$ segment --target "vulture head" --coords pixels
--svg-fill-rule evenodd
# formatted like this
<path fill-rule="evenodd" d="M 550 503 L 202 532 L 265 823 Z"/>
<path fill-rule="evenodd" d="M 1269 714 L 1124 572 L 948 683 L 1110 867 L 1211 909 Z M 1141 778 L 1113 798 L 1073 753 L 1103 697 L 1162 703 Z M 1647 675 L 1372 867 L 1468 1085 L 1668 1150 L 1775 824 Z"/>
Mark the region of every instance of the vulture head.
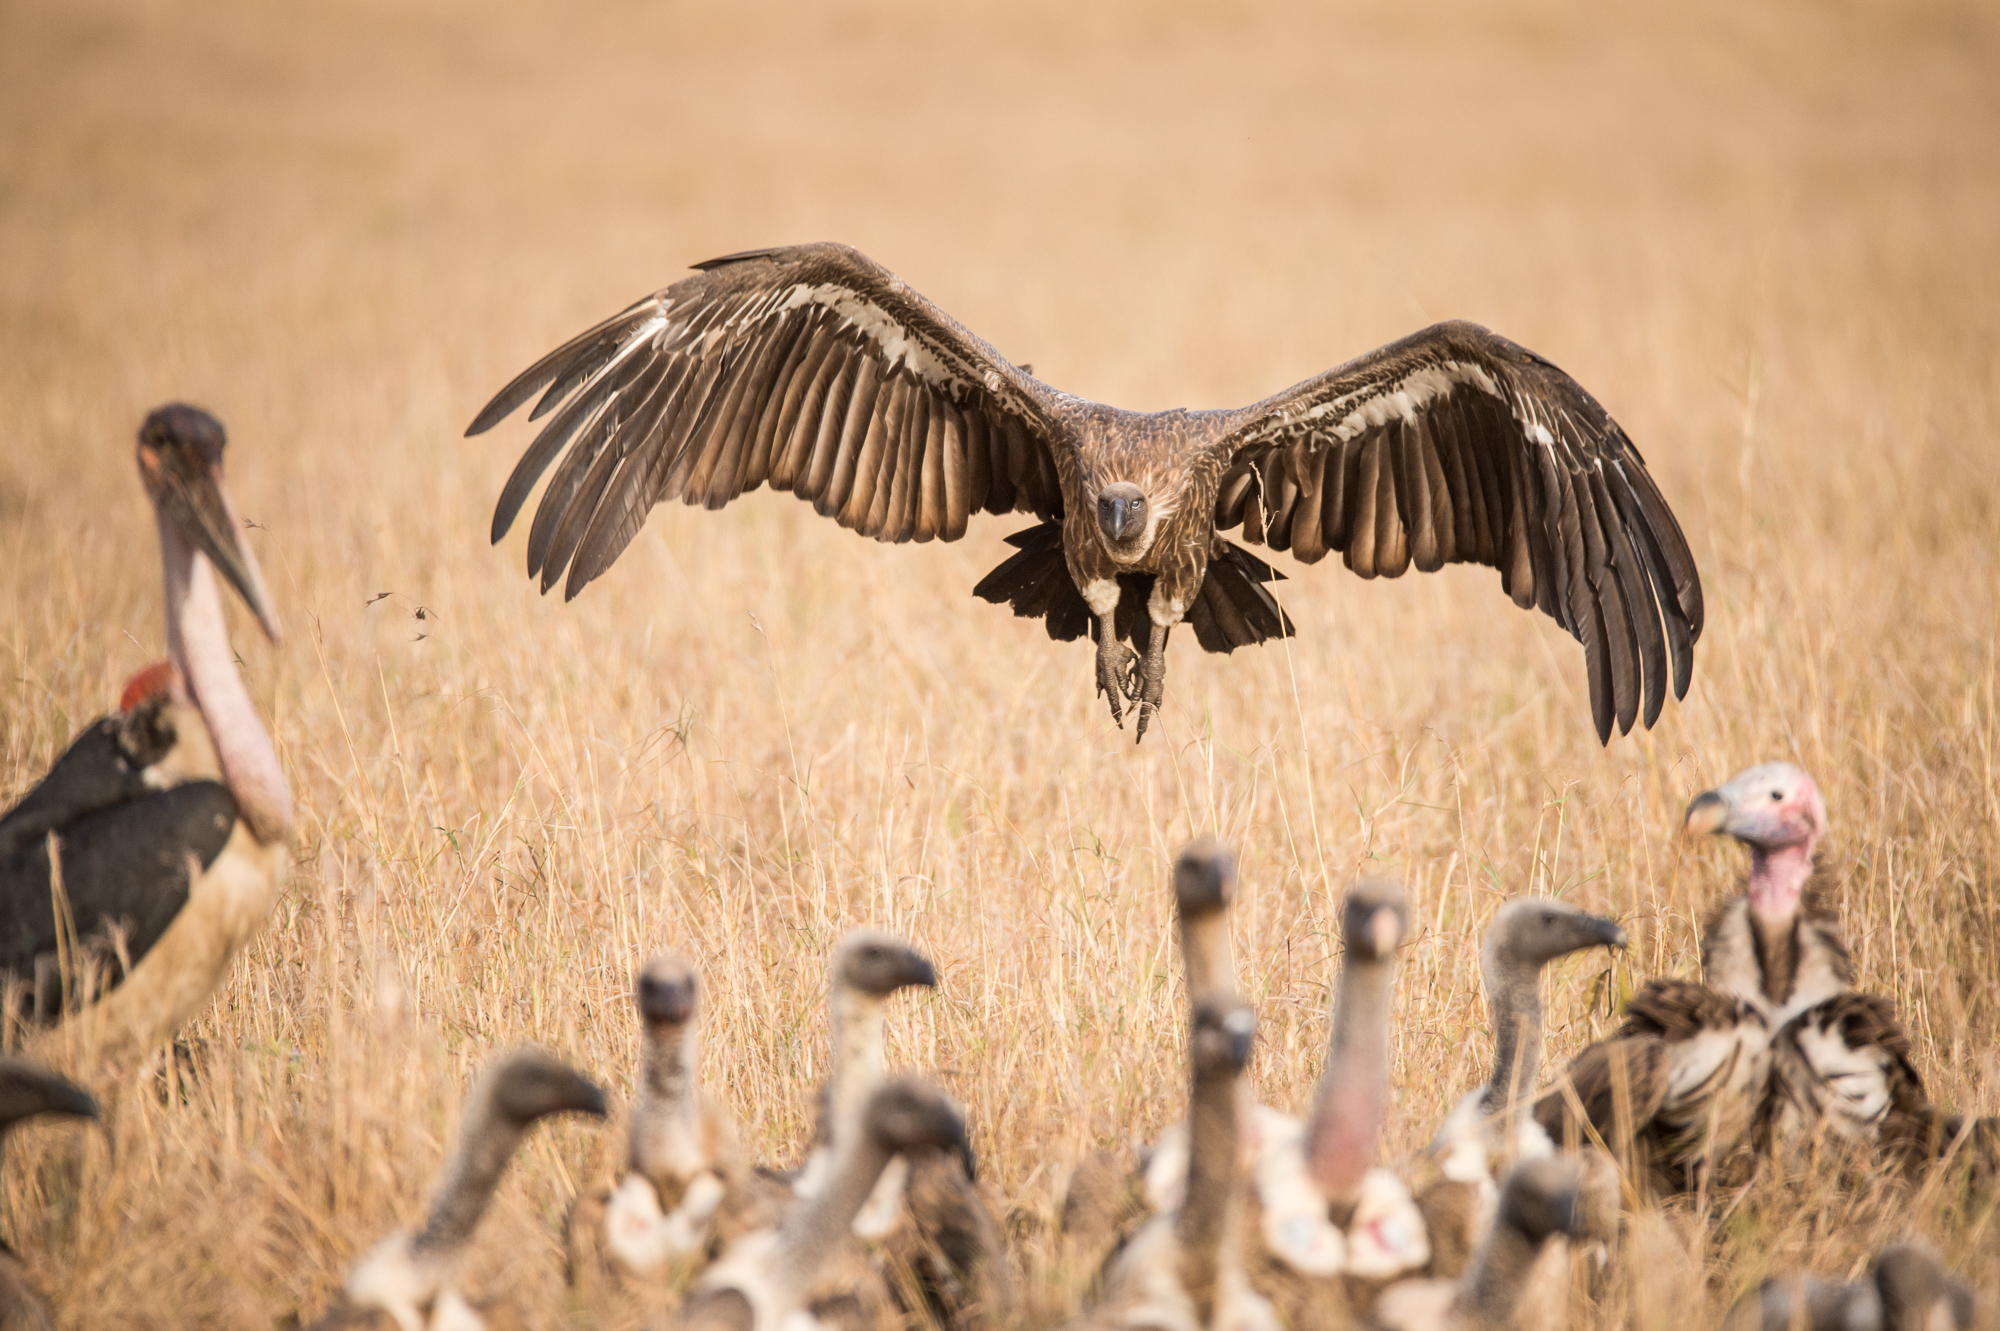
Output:
<path fill-rule="evenodd" d="M 493 1107 L 504 1121 L 521 1128 L 555 1113 L 576 1112 L 600 1118 L 608 1111 L 603 1090 L 545 1051 L 530 1047 L 517 1050 L 500 1061 L 489 1073 Z"/>
<path fill-rule="evenodd" d="M 1774 761 L 1743 770 L 1724 785 L 1696 796 L 1685 813 L 1684 830 L 1689 835 L 1727 834 L 1758 851 L 1769 852 L 1801 847 L 1809 850 L 1826 833 L 1827 817 L 1824 801 L 1814 779 L 1796 765 Z"/>
<path fill-rule="evenodd" d="M 1402 942 L 1407 931 L 1407 896 L 1401 885 L 1390 878 L 1369 878 L 1356 883 L 1348 892 L 1343 911 L 1343 935 L 1348 951 L 1360 961 L 1388 962 Z"/>
<path fill-rule="evenodd" d="M 856 930 L 843 939 L 835 960 L 836 982 L 842 987 L 878 998 L 885 998 L 902 988 L 914 986 L 936 987 L 937 975 L 931 962 L 901 939 L 876 930 Z"/>
<path fill-rule="evenodd" d="M 681 954 L 669 952 L 658 955 L 650 960 L 640 974 L 636 990 L 636 1002 L 642 1018 L 648 1026 L 683 1026 L 692 1021 L 698 1011 L 699 995 L 698 977 L 692 963 Z"/>
<path fill-rule="evenodd" d="M 1184 917 L 1206 916 L 1227 908 L 1233 898 L 1236 881 L 1236 868 L 1233 855 L 1223 843 L 1211 837 L 1202 837 L 1186 847 L 1175 862 L 1173 879 L 1178 911 Z"/>
<path fill-rule="evenodd" d="M 1256 1029 L 1256 1014 L 1250 1004 L 1236 997 L 1211 995 L 1197 1001 L 1193 1007 L 1190 1061 L 1198 1080 L 1227 1079 L 1241 1074 L 1249 1061 Z"/>
<path fill-rule="evenodd" d="M 1515 969 L 1538 970 L 1547 963 L 1574 952 L 1598 946 L 1621 950 L 1628 942 L 1624 929 L 1611 919 L 1594 916 L 1564 902 L 1542 897 L 1525 897 L 1508 902 L 1496 913 L 1483 948 L 1492 957 L 1488 969 L 1510 970 Z"/>
<path fill-rule="evenodd" d="M 1136 560 L 1150 548 L 1159 513 L 1139 485 L 1122 481 L 1106 485 L 1098 491 L 1095 510 L 1098 529 L 1109 552 L 1119 560 Z"/>

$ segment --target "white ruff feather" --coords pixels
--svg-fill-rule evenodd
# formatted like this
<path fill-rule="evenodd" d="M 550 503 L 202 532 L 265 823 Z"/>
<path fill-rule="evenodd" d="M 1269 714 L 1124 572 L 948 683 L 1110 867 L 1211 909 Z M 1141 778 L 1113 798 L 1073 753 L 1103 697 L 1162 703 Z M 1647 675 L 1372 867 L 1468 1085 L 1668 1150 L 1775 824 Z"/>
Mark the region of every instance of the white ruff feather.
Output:
<path fill-rule="evenodd" d="M 655 1274 L 671 1260 L 699 1251 L 707 1236 L 708 1223 L 724 1194 L 724 1183 L 712 1172 L 704 1171 L 689 1182 L 680 1204 L 671 1212 L 662 1212 L 654 1185 L 643 1174 L 629 1173 L 611 1198 L 605 1213 L 606 1244 L 621 1264 L 635 1275 Z"/>
<path fill-rule="evenodd" d="M 381 1310 L 404 1331 L 425 1331 L 427 1319 L 422 1309 L 432 1304 L 446 1287 L 452 1272 L 442 1263 L 416 1261 L 410 1250 L 410 1234 L 400 1230 L 382 1241 L 352 1269 L 345 1288 L 350 1301 L 358 1307 Z"/>
<path fill-rule="evenodd" d="M 928 345 L 911 335 L 907 328 L 852 290 L 835 284 L 801 284 L 789 288 L 779 308 L 790 310 L 814 303 L 834 312 L 844 323 L 879 346 L 891 372 L 900 364 L 907 365 L 914 374 L 936 385 L 966 385 L 966 376 L 939 358 Z"/>
<path fill-rule="evenodd" d="M 891 1159 L 855 1218 L 852 1228 L 856 1235 L 865 1239 L 878 1240 L 885 1238 L 894 1231 L 904 1214 L 903 1201 L 909 1170 L 907 1157 L 899 1153 Z"/>
<path fill-rule="evenodd" d="M 1393 384 L 1393 391 L 1384 391 L 1384 385 L 1374 385 L 1311 407 L 1292 420 L 1260 433 L 1268 437 L 1299 421 L 1318 421 L 1343 443 L 1396 418 L 1411 423 L 1434 401 L 1468 385 L 1495 397 L 1503 396 L 1497 383 L 1482 366 L 1447 360 L 1433 366 L 1420 367 Z"/>

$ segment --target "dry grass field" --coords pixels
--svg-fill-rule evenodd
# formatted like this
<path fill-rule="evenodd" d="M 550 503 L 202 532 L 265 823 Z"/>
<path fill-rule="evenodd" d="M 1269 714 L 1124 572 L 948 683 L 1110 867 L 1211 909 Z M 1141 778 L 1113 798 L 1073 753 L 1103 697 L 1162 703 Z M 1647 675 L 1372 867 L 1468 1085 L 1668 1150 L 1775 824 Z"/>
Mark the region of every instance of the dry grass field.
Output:
<path fill-rule="evenodd" d="M 2000 16 L 1982 3 L 1709 5 L 733 4 L 0 0 L 0 803 L 10 802 L 163 642 L 156 537 L 132 468 L 132 433 L 149 406 L 186 397 L 227 421 L 232 482 L 288 631 L 274 649 L 238 614 L 236 642 L 299 797 L 296 863 L 278 913 L 200 1022 L 201 1074 L 178 1095 L 111 1086 L 108 1128 L 30 1127 L 7 1144 L 0 1222 L 69 1327 L 271 1327 L 324 1306 L 354 1256 L 420 1211 L 470 1071 L 494 1049 L 538 1039 L 628 1094 L 634 1065 L 633 966 L 669 942 L 699 956 L 712 994 L 706 1065 L 760 1160 L 795 1159 L 825 1060 L 824 957 L 841 930 L 867 921 L 906 932 L 939 961 L 939 991 L 894 1007 L 891 1059 L 938 1074 L 968 1106 L 994 1198 L 1031 1254 L 1069 1162 L 1090 1145 L 1147 1137 L 1182 1110 L 1182 1001 L 1164 870 L 1185 839 L 1212 830 L 1241 848 L 1238 957 L 1263 1022 L 1253 1076 L 1267 1103 L 1301 1104 L 1319 1067 L 1339 892 L 1360 871 L 1403 875 L 1420 925 L 1402 965 L 1388 1149 L 1409 1150 L 1484 1068 L 1477 937 L 1505 895 L 1549 891 L 1627 920 L 1631 950 L 1562 966 L 1552 982 L 1552 1058 L 1609 1029 L 1622 996 L 1651 974 L 1694 972 L 1698 920 L 1738 880 L 1739 855 L 1675 838 L 1687 797 L 1756 759 L 1791 757 L 1822 780 L 1861 979 L 1901 1003 L 1935 1097 L 1958 1110 L 2000 1112 Z M 528 435 L 460 436 L 490 392 L 559 339 L 716 253 L 820 237 L 858 244 L 1051 384 L 1133 408 L 1243 404 L 1439 317 L 1479 319 L 1555 359 L 1599 395 L 1648 457 L 1701 562 L 1710 608 L 1691 693 L 1651 734 L 1595 745 L 1578 646 L 1473 568 L 1367 586 L 1328 560 L 1280 587 L 1299 637 L 1224 659 L 1176 640 L 1164 713 L 1142 748 L 1093 699 L 1090 652 L 968 596 L 1019 521 L 986 520 L 956 546 L 878 547 L 762 492 L 719 514 L 662 509 L 612 573 L 568 606 L 522 577 L 522 533 L 488 547 L 490 505 Z M 1773 1268 L 1854 1272 L 1885 1239 L 1915 1228 L 1995 1291 L 2000 1221 L 1943 1199 L 1806 1181 L 1646 1218 L 1605 1320 L 1692 1329 Z M 516 1293 L 541 1323 L 580 1323 L 559 1276 L 562 1212 L 622 1151 L 615 1121 L 533 1136 L 481 1236 L 469 1287 Z"/>

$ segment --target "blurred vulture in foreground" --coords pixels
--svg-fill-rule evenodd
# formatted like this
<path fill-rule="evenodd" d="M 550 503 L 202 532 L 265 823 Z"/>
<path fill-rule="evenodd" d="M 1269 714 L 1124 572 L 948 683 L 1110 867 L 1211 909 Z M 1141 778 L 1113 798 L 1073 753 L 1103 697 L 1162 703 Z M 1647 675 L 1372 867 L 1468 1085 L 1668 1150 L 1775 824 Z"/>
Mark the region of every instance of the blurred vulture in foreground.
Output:
<path fill-rule="evenodd" d="M 1096 639 L 1096 683 L 1119 724 L 1132 702 L 1139 738 L 1162 701 L 1168 632 L 1186 621 L 1203 649 L 1222 653 L 1294 632 L 1266 584 L 1282 575 L 1222 535 L 1230 531 L 1311 564 L 1335 552 L 1362 578 L 1468 562 L 1494 567 L 1516 605 L 1542 609 L 1582 642 L 1598 737 L 1658 718 L 1668 683 L 1684 697 L 1704 616 L 1698 575 L 1678 524 L 1626 434 L 1579 384 L 1543 358 L 1470 322 L 1440 323 L 1244 409 L 1132 413 L 1074 397 L 1041 383 L 872 260 L 845 245 L 817 244 L 731 254 L 573 338 L 518 375 L 476 416 L 467 434 L 483 433 L 539 393 L 530 419 L 556 413 L 521 458 L 498 501 L 491 536 L 499 541 L 557 457 L 528 538 L 528 573 L 572 597 L 611 566 L 656 504 L 672 499 L 716 509 L 760 485 L 791 491 L 846 527 L 883 541 L 958 540 L 974 512 L 1033 514 L 1041 523 L 1008 537 L 1019 552 L 990 572 L 974 594 L 1044 622 L 1055 640 Z"/>
<path fill-rule="evenodd" d="M 459 1289 L 460 1273 L 469 1244 L 507 1167 L 529 1130 L 542 1118 L 569 1111 L 603 1118 L 607 1107 L 602 1089 L 543 1050 L 523 1047 L 488 1064 L 468 1093 L 460 1139 L 421 1229 L 392 1233 L 353 1267 L 340 1302 L 311 1326 L 315 1331 L 481 1331 L 488 1326 L 521 1326 L 519 1313 L 511 1304 L 495 1303 L 475 1310 Z"/>
<path fill-rule="evenodd" d="M 107 1047 L 148 1044 L 168 1036 L 201 1007 L 270 912 L 286 870 L 293 803 L 278 757 L 239 672 L 226 627 L 219 574 L 243 598 L 273 643 L 280 633 L 263 580 L 223 481 L 224 430 L 216 418 L 192 406 L 171 405 L 152 412 L 139 432 L 139 472 L 156 514 L 164 568 L 168 659 L 140 672 L 127 687 L 119 714 L 94 721 L 65 751 L 44 780 L 0 820 L 0 968 L 28 991 L 28 1015 L 49 1020 L 114 986 L 91 1011 Z"/>
<path fill-rule="evenodd" d="M 1975 1324 L 1976 1302 L 1971 1287 L 1945 1270 L 1936 1253 L 1925 1243 L 1901 1243 L 1885 1249 L 1872 1263 L 1861 1280 L 1849 1282 L 1802 1274 L 1771 1278 L 1733 1307 L 1723 1322 L 1723 1331 L 1968 1331 Z"/>
<path fill-rule="evenodd" d="M 95 1120 L 100 1112 L 96 1100 L 87 1090 L 25 1059 L 0 1054 L 0 1136 L 20 1122 L 43 1114 Z M 10 1331 L 40 1331 L 53 1325 L 19 1258 L 4 1244 L 0 1244 L 0 1327 Z"/>

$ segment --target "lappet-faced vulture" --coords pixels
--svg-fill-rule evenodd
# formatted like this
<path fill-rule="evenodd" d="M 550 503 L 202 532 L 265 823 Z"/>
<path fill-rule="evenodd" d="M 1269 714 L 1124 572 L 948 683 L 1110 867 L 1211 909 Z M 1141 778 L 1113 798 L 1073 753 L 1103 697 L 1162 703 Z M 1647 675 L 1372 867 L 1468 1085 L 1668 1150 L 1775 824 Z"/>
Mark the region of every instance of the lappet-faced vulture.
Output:
<path fill-rule="evenodd" d="M 1007 538 L 1019 550 L 977 585 L 974 594 L 1043 621 L 1055 640 L 1096 639 L 1096 684 L 1118 722 L 1133 702 L 1139 737 L 1162 701 L 1167 633 L 1185 620 L 1204 649 L 1224 653 L 1294 631 L 1266 584 L 1282 575 L 1222 533 L 1315 562 L 1337 551 L 1354 573 L 1370 578 L 1470 561 L 1496 568 L 1516 605 L 1541 608 L 1582 642 L 1598 737 L 1658 718 L 1669 682 L 1684 697 L 1704 616 L 1699 578 L 1683 534 L 1636 449 L 1596 399 L 1549 361 L 1471 322 L 1439 323 L 1244 409 L 1134 413 L 1077 398 L 1041 383 L 878 264 L 845 245 L 816 244 L 737 253 L 699 265 L 698 274 L 652 294 L 545 355 L 499 392 L 467 430 L 479 435 L 540 393 L 530 420 L 554 413 L 520 460 L 497 502 L 492 535 L 498 541 L 553 464 L 528 540 L 528 572 L 572 597 L 611 566 L 656 504 L 672 499 L 716 509 L 760 485 L 791 491 L 846 527 L 887 542 L 961 538 L 973 513 L 1026 512 L 1041 521 Z"/>

